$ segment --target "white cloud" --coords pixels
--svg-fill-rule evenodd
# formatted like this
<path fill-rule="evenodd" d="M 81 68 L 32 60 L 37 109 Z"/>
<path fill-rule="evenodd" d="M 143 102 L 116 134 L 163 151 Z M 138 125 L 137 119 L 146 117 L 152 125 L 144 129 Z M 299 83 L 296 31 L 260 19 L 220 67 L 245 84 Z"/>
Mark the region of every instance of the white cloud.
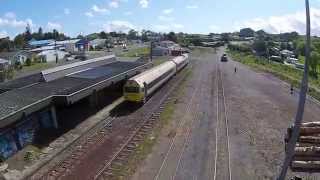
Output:
<path fill-rule="evenodd" d="M 3 38 L 4 38 L 8 37 L 8 33 L 6 31 L 2 30 L 1 32 L 0 30 L 0 39 Z"/>
<path fill-rule="evenodd" d="M 4 17 L 10 19 L 15 19 L 16 18 L 16 14 L 12 12 L 7 12 Z"/>
<path fill-rule="evenodd" d="M 167 31 L 171 28 L 167 25 L 154 25 L 154 28 L 158 31 L 165 32 L 163 31 Z"/>
<path fill-rule="evenodd" d="M 70 13 L 70 9 L 66 8 L 64 10 L 64 14 L 67 15 L 71 14 Z"/>
<path fill-rule="evenodd" d="M 48 30 L 54 30 L 52 29 L 61 30 L 62 29 L 62 25 L 58 23 L 54 22 L 48 22 L 46 27 L 47 27 Z"/>
<path fill-rule="evenodd" d="M 103 24 L 103 29 L 107 32 L 112 32 L 114 31 L 119 32 L 119 31 L 123 32 L 127 32 L 132 29 L 136 29 L 136 27 L 134 25 L 127 21 L 115 20 L 116 21 L 112 21 L 105 24 Z"/>
<path fill-rule="evenodd" d="M 148 8 L 149 4 L 149 0 L 139 0 L 139 3 L 142 8 Z"/>
<path fill-rule="evenodd" d="M 174 31 L 180 29 L 184 28 L 185 26 L 181 24 L 173 23 L 169 23 L 171 24 L 162 24 L 154 25 L 153 28 L 154 29 L 157 31 L 164 32 Z"/>
<path fill-rule="evenodd" d="M 131 11 L 128 11 L 124 13 L 124 15 L 129 16 L 133 14 Z"/>
<path fill-rule="evenodd" d="M 295 31 L 301 34 L 305 34 L 305 11 L 299 11 L 295 13 L 279 16 L 273 16 L 266 18 L 257 18 L 249 20 L 242 22 L 238 23 L 240 22 L 235 23 L 235 29 L 238 30 L 245 27 L 249 27 L 255 30 L 259 30 L 262 29 L 270 33 L 277 33 L 290 32 Z M 311 31 L 313 35 L 320 35 L 320 9 L 315 8 L 311 8 Z"/>
<path fill-rule="evenodd" d="M 186 8 L 189 9 L 198 9 L 199 8 L 198 5 L 187 5 Z"/>
<path fill-rule="evenodd" d="M 174 20 L 174 18 L 173 17 L 165 16 L 160 15 L 159 17 L 158 15 L 158 19 L 161 21 L 169 22 Z"/>
<path fill-rule="evenodd" d="M 91 12 L 87 12 L 84 14 L 88 17 L 94 17 L 93 13 Z"/>
<path fill-rule="evenodd" d="M 181 29 L 184 28 L 184 25 L 180 24 L 173 24 L 173 27 L 177 29 Z"/>
<path fill-rule="evenodd" d="M 172 13 L 174 10 L 175 9 L 171 8 L 169 9 L 165 9 L 161 12 L 164 14 L 168 14 L 167 15 Z"/>
<path fill-rule="evenodd" d="M 110 2 L 109 5 L 111 8 L 118 8 L 119 6 L 119 2 L 115 0 L 114 0 Z"/>
<path fill-rule="evenodd" d="M 98 13 L 108 13 L 109 12 L 108 9 L 104 8 L 101 8 L 96 5 L 93 5 L 91 9 L 95 12 Z"/>
<path fill-rule="evenodd" d="M 11 18 L 0 18 L 0 26 L 7 26 L 17 28 L 26 27 L 28 23 L 31 26 L 29 27 L 33 27 L 34 25 L 31 19 L 22 20 L 18 20 L 14 18 L 13 19 Z"/>
<path fill-rule="evenodd" d="M 209 29 L 215 31 L 219 30 L 219 27 L 215 25 L 211 25 L 210 24 Z"/>

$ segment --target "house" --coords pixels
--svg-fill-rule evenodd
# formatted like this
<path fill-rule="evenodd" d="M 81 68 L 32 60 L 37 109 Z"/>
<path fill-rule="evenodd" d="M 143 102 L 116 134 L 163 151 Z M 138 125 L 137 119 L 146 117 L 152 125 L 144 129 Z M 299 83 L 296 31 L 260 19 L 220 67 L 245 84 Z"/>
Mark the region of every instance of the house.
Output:
<path fill-rule="evenodd" d="M 291 57 L 295 57 L 294 52 L 292 51 L 286 50 L 282 50 L 280 53 L 282 57 L 286 58 Z"/>
<path fill-rule="evenodd" d="M 85 39 L 82 39 L 80 40 L 75 43 L 75 47 L 77 50 L 78 51 L 88 51 L 89 49 L 89 41 Z"/>
<path fill-rule="evenodd" d="M 168 48 L 172 47 L 176 45 L 176 43 L 172 41 L 162 41 L 158 43 L 160 44 L 159 45 L 162 47 L 164 47 Z"/>
<path fill-rule="evenodd" d="M 55 62 L 56 60 L 60 60 L 65 58 L 69 53 L 64 51 L 58 50 L 46 50 L 44 51 L 43 51 L 37 54 L 37 58 L 38 56 L 40 60 L 41 58 L 41 62 Z"/>
<path fill-rule="evenodd" d="M 32 61 L 34 58 L 34 53 L 29 51 L 23 50 L 19 51 L 11 52 L 0 53 L 0 58 L 7 60 L 12 64 L 17 63 L 24 64 L 28 58 L 29 59 Z"/>
<path fill-rule="evenodd" d="M 80 39 L 70 39 L 72 40 L 57 41 L 50 44 L 48 45 L 52 46 L 56 46 L 58 49 L 63 50 L 64 50 L 71 53 L 76 52 L 80 51 L 79 50 L 77 46 L 75 45 L 80 41 L 82 40 Z"/>
<path fill-rule="evenodd" d="M 106 43 L 107 40 L 105 39 L 95 39 L 91 41 L 90 40 L 89 45 L 90 49 L 96 49 L 100 47 L 101 48 L 105 47 Z"/>
<path fill-rule="evenodd" d="M 153 48 L 152 49 L 152 55 L 155 56 L 165 56 L 170 55 L 170 49 L 165 47 L 157 46 Z"/>
<path fill-rule="evenodd" d="M 4 82 L 6 79 L 6 72 L 9 68 L 9 62 L 8 60 L 0 59 L 0 82 Z"/>

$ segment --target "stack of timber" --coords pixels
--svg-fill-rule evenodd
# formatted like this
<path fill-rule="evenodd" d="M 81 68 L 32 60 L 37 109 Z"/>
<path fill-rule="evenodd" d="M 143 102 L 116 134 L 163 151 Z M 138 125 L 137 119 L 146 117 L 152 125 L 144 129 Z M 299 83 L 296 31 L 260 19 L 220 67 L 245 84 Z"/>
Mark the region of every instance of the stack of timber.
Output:
<path fill-rule="evenodd" d="M 292 171 L 301 172 L 320 172 L 320 121 L 318 122 L 313 122 L 303 123 L 301 127 L 299 136 L 298 140 L 296 144 L 295 151 L 293 159 L 291 163 L 291 167 Z M 287 134 L 285 140 L 286 146 L 286 148 L 290 138 L 291 138 L 293 127 L 289 127 L 287 131 Z"/>

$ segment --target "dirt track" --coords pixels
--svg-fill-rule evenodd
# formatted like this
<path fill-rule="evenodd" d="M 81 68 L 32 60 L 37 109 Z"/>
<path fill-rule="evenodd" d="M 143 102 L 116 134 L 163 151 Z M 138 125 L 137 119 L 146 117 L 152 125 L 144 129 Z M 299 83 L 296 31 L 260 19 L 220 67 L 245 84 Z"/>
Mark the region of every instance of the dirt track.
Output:
<path fill-rule="evenodd" d="M 269 74 L 257 73 L 234 61 L 223 63 L 218 60 L 223 52 L 222 48 L 216 52 L 208 50 L 195 51 L 191 57 L 195 66 L 191 77 L 185 90 L 185 94 L 178 103 L 170 125 L 164 129 L 158 143 L 154 147 L 153 151 L 143 163 L 131 179 L 135 180 L 146 179 L 182 179 L 214 179 L 221 180 L 230 179 L 241 180 L 274 179 L 277 175 L 284 156 L 284 137 L 286 129 L 290 125 L 295 114 L 298 95 L 290 95 L 289 87 L 281 81 Z M 320 106 L 308 100 L 306 107 L 305 117 L 304 121 L 314 121 L 319 120 Z M 221 69 L 221 83 L 218 77 L 217 69 Z M 225 104 L 222 94 L 222 86 L 224 90 Z M 236 66 L 238 73 L 233 73 Z M 320 179 L 320 175 L 313 175 Z M 229 147 L 227 142 L 229 134 Z M 290 171 L 289 176 L 293 176 Z M 228 135 L 226 128 L 228 126 Z"/>

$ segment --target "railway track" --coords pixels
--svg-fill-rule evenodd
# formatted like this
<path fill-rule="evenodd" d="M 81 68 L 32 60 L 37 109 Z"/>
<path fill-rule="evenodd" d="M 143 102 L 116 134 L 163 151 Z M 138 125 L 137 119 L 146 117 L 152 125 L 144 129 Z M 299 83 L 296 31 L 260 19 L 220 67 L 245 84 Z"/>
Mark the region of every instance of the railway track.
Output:
<path fill-rule="evenodd" d="M 157 106 L 153 112 L 150 117 L 146 117 L 140 125 L 132 132 L 127 140 L 121 146 L 118 151 L 114 154 L 110 160 L 106 161 L 104 166 L 98 172 L 94 178 L 95 180 L 99 180 L 110 179 L 114 176 L 113 172 L 114 170 L 118 170 L 117 167 L 127 163 L 128 160 L 130 156 L 138 146 L 144 139 L 153 129 L 155 123 L 156 123 L 165 107 L 168 103 L 173 100 L 173 99 L 169 97 L 170 95 L 177 87 L 184 78 L 182 76 L 170 89 L 162 98 L 159 102 L 158 100 L 159 105 Z M 151 102 L 152 101 L 148 101 L 147 103 Z"/>
<path fill-rule="evenodd" d="M 107 118 L 100 127 L 95 128 L 95 132 L 88 135 L 79 143 L 73 145 L 73 147 L 69 147 L 73 152 L 63 160 L 57 164 L 47 172 L 40 176 L 34 176 L 29 179 L 67 179 L 68 175 L 72 174 L 73 169 L 79 164 L 83 162 L 88 153 L 94 148 L 99 146 L 101 144 L 105 143 L 106 139 L 111 137 L 114 130 L 113 125 L 126 119 L 126 120 L 134 125 L 122 134 L 123 138 L 121 142 L 110 144 L 116 147 L 113 151 L 102 155 L 103 154 L 96 155 L 101 157 L 102 164 L 96 173 L 91 179 L 108 179 L 113 177 L 112 173 L 116 166 L 126 163 L 126 161 L 137 146 L 152 129 L 164 108 L 166 104 L 174 99 L 168 97 L 175 90 L 180 83 L 185 77 L 181 73 L 172 79 L 159 91 L 142 107 L 131 115 L 124 117 L 119 117 Z"/>
<path fill-rule="evenodd" d="M 232 172 L 230 158 L 230 149 L 228 115 L 226 100 L 223 80 L 223 76 L 219 64 L 217 64 L 217 79 L 216 77 L 217 84 L 216 82 L 217 88 L 217 97 L 216 101 L 217 105 L 217 115 L 216 136 L 215 143 L 216 141 L 215 162 L 215 167 L 214 180 L 224 179 L 227 180 L 232 180 Z"/>
<path fill-rule="evenodd" d="M 165 154 L 165 156 L 161 163 L 161 165 L 157 171 L 156 176 L 155 174 L 154 180 L 156 180 L 160 179 L 161 175 L 161 174 L 166 167 L 169 159 L 169 155 L 174 151 L 176 145 L 175 144 L 178 138 L 177 133 L 172 139 L 170 142 L 169 147 L 169 148 Z M 197 98 L 198 93 L 200 90 L 200 86 L 195 86 L 196 88 L 192 94 L 190 100 L 187 105 L 185 113 L 186 112 L 184 117 L 180 118 L 177 129 L 179 129 L 187 122 L 183 121 L 188 116 L 188 112 L 191 112 L 194 105 L 194 103 Z M 191 128 L 190 125 L 187 131 L 186 139 L 182 149 L 181 150 L 179 155 L 179 159 L 178 164 L 176 167 L 175 172 L 172 178 L 170 179 L 172 179 L 175 177 L 180 164 L 183 153 L 186 146 L 189 141 Z M 201 72 L 201 74 L 197 82 L 201 80 L 202 79 L 201 76 L 203 72 Z M 192 122 L 192 124 L 194 120 L 193 118 Z"/>

